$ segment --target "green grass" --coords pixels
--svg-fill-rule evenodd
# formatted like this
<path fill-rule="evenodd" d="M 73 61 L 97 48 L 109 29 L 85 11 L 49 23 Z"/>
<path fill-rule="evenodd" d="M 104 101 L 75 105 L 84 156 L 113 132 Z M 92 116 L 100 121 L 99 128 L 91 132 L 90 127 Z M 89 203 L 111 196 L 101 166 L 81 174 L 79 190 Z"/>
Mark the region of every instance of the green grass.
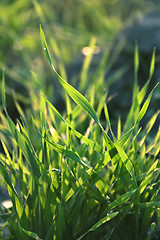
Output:
<path fill-rule="evenodd" d="M 48 35 L 53 36 L 59 46 L 61 57 L 61 61 L 66 65 L 68 64 L 78 55 L 82 48 L 87 46 L 92 36 L 97 37 L 97 45 L 101 48 L 102 52 L 107 52 L 112 44 L 113 39 L 117 33 L 118 30 L 131 19 L 135 18 L 138 13 L 145 9 L 145 11 L 153 7 L 154 3 L 151 2 L 147 5 L 145 0 L 138 0 L 134 5 L 131 1 L 122 0 L 108 1 L 72 0 L 64 1 L 66 0 L 52 0 L 41 1 L 33 0 L 29 1 L 25 0 L 22 1 L 18 0 L 11 1 L 7 0 L 0 0 L 0 7 L 1 11 L 0 18 L 0 44 L 1 48 L 0 59 L 0 74 L 2 70 L 5 66 L 6 76 L 6 85 L 9 89 L 12 88 L 12 82 L 10 79 L 26 84 L 31 80 L 30 69 L 36 72 L 41 83 L 42 82 L 44 87 L 47 88 L 48 79 L 51 78 L 46 64 L 42 59 L 40 48 L 39 34 L 38 27 L 40 23 L 47 29 Z M 56 50 L 54 50 L 55 57 L 59 60 Z M 51 41 L 50 46 L 52 47 L 53 42 Z M 130 17 L 128 20 L 128 14 Z"/>
<path fill-rule="evenodd" d="M 1 183 L 7 188 L 13 207 L 7 210 L 0 203 L 0 218 L 2 222 L 0 232 L 2 238 L 3 228 L 8 228 L 10 235 L 9 239 L 91 239 L 150 239 L 156 235 L 160 229 L 160 217 L 159 178 L 160 170 L 159 166 L 160 138 L 160 126 L 154 137 L 148 143 L 147 138 L 160 112 L 155 113 L 148 122 L 145 129 L 141 129 L 140 123 L 148 109 L 155 87 L 146 98 L 147 89 L 154 71 L 155 57 L 155 50 L 152 56 L 149 79 L 142 89 L 138 88 L 137 75 L 139 66 L 138 47 L 135 51 L 135 83 L 133 89 L 133 102 L 124 126 L 119 117 L 117 124 L 117 135 L 113 134 L 112 128 L 106 103 L 107 93 L 102 98 L 102 92 L 96 93 L 101 96 L 95 105 L 96 92 L 94 93 L 95 85 L 90 86 L 90 93 L 85 97 L 62 78 L 55 69 L 55 63 L 52 59 L 42 27 L 40 27 L 40 32 L 42 47 L 53 73 L 62 86 L 66 93 L 66 113 L 60 113 L 48 99 L 45 95 L 45 89 L 41 89 L 41 95 L 36 94 L 36 87 L 40 85 L 34 72 L 33 74 L 35 87 L 30 86 L 30 90 L 32 105 L 32 111 L 23 112 L 16 101 L 16 105 L 22 117 L 15 125 L 7 112 L 5 92 L 5 76 L 3 75 L 1 88 L 2 102 L 4 113 L 1 113 L 1 121 L 0 130 L 4 154 L 0 153 L 0 173 L 2 177 Z M 104 107 L 105 121 L 99 118 Z M 100 89 L 103 89 L 103 81 L 99 79 Z M 88 128 L 83 128 L 84 123 Z"/>

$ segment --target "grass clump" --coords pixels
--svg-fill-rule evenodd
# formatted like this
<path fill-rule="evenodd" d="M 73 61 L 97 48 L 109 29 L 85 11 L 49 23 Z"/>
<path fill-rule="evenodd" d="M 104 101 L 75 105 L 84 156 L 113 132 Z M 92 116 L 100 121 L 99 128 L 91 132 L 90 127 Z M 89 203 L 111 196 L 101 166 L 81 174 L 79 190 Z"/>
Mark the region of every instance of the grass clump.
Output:
<path fill-rule="evenodd" d="M 42 46 L 47 58 L 59 81 L 66 92 L 67 115 L 63 116 L 41 92 L 39 104 L 40 110 L 39 115 L 33 113 L 32 120 L 32 135 L 29 124 L 31 116 L 25 116 L 15 125 L 7 112 L 5 96 L 5 82 L 3 76 L 2 83 L 2 103 L 5 114 L 1 114 L 2 118 L 1 130 L 2 142 L 4 153 L 0 155 L 0 171 L 3 185 L 7 188 L 12 205 L 12 209 L 6 209 L 1 203 L 0 207 L 1 231 L 1 239 L 3 235 L 3 228 L 9 228 L 9 239 L 116 239 L 151 239 L 154 235 L 158 236 L 160 221 L 159 175 L 160 171 L 158 162 L 160 147 L 160 128 L 148 145 L 146 140 L 157 118 L 159 111 L 154 115 L 146 125 L 145 131 L 141 131 L 140 122 L 148 108 L 154 89 L 144 101 L 148 86 L 154 70 L 155 52 L 152 57 L 149 80 L 139 91 L 136 77 L 133 96 L 133 103 L 125 124 L 122 129 L 120 118 L 117 125 L 117 136 L 113 135 L 106 102 L 106 94 L 101 100 L 96 111 L 84 96 L 64 80 L 55 70 L 49 51 L 43 30 L 40 26 Z M 86 133 L 81 133 L 76 130 L 82 119 L 89 122 Z M 138 51 L 136 48 L 135 61 L 135 77 L 138 72 Z M 106 120 L 102 125 L 99 119 L 103 106 Z M 72 104 L 69 96 L 74 100 L 76 106 Z M 33 132 L 36 142 L 32 142 Z"/>

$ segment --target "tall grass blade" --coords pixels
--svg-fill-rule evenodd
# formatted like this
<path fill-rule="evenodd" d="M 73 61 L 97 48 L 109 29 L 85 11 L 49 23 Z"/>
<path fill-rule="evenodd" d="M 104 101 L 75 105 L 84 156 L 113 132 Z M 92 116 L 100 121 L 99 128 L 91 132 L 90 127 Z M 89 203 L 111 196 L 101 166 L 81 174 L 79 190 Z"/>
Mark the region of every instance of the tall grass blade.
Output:
<path fill-rule="evenodd" d="M 51 58 L 47 44 L 44 33 L 43 32 L 41 25 L 40 26 L 40 33 L 43 50 L 45 51 L 45 54 L 52 68 L 55 70 L 53 65 L 52 62 Z"/>
<path fill-rule="evenodd" d="M 22 203 L 14 186 L 12 182 L 12 180 L 7 171 L 1 164 L 0 162 L 0 174 L 1 176 L 4 180 L 8 186 L 8 191 L 13 203 L 13 205 L 17 214 L 17 216 L 19 220 L 24 227 L 27 227 L 28 226 L 28 222 L 26 216 Z"/>
<path fill-rule="evenodd" d="M 147 110 L 152 96 L 155 89 L 158 85 L 159 84 L 158 82 L 154 88 L 153 88 L 145 102 L 142 107 L 139 113 L 138 117 L 136 121 L 136 124 L 140 122 L 140 121 L 143 117 L 145 114 Z"/>
<path fill-rule="evenodd" d="M 137 97 L 138 91 L 139 91 L 138 82 L 138 78 L 139 62 L 139 54 L 137 41 L 136 40 L 134 55 L 134 81 L 133 96 L 133 103 Z"/>
<path fill-rule="evenodd" d="M 156 160 L 152 165 L 150 169 L 148 171 L 145 177 L 141 183 L 139 187 L 139 191 L 140 195 L 142 194 L 146 187 L 152 180 L 154 177 L 154 171 L 158 163 L 158 160 Z"/>
<path fill-rule="evenodd" d="M 108 109 L 106 104 L 105 102 L 104 107 L 105 117 L 109 128 L 111 131 L 111 126 L 109 116 Z"/>
<path fill-rule="evenodd" d="M 45 140 L 54 150 L 63 155 L 66 157 L 67 157 L 75 161 L 76 162 L 80 163 L 80 164 L 89 168 L 90 168 L 86 163 L 85 164 L 83 160 L 82 162 L 82 159 L 77 155 L 79 154 L 77 154 L 71 150 L 66 148 L 67 147 L 63 147 L 62 145 L 51 142 L 49 140 L 45 139 Z"/>
<path fill-rule="evenodd" d="M 127 202 L 133 195 L 137 190 L 138 189 L 134 189 L 134 190 L 129 191 L 125 193 L 112 202 L 106 209 L 105 212 L 106 213 L 115 208 Z"/>
<path fill-rule="evenodd" d="M 5 81 L 4 70 L 3 72 L 2 81 L 1 88 L 1 92 L 2 104 L 5 111 L 6 111 L 6 105 L 5 92 Z"/>
<path fill-rule="evenodd" d="M 153 75 L 155 67 L 155 54 L 156 48 L 154 48 L 151 61 L 150 70 L 149 78 L 151 79 Z"/>
<path fill-rule="evenodd" d="M 135 129 L 135 126 L 134 126 L 129 130 L 127 130 L 129 131 L 124 134 L 123 135 L 119 140 L 120 141 L 118 141 L 122 148 L 124 144 L 125 146 L 125 144 L 130 138 L 132 134 L 134 129 Z"/>
<path fill-rule="evenodd" d="M 23 233 L 24 232 L 27 236 L 26 237 L 28 236 L 34 239 L 38 240 L 42 240 L 36 233 L 29 231 L 28 231 L 21 227 L 20 223 L 19 226 L 19 227 Z"/>
<path fill-rule="evenodd" d="M 12 120 L 9 116 L 6 109 L 5 94 L 5 85 L 4 78 L 3 76 L 2 83 L 2 101 L 5 112 L 6 112 L 7 120 L 8 123 L 13 136 L 15 139 L 18 145 L 22 151 L 26 159 L 29 163 L 35 176 L 39 177 L 40 175 L 40 166 L 37 159 L 33 154 L 30 148 L 21 134 L 15 125 Z"/>
<path fill-rule="evenodd" d="M 74 101 L 86 112 L 89 116 L 95 120 L 95 122 L 99 124 L 99 121 L 95 111 L 91 105 L 85 97 L 79 92 L 64 80 L 60 77 L 58 73 L 56 73 L 57 76 L 60 82 L 64 88 L 65 90 Z"/>
<path fill-rule="evenodd" d="M 12 180 L 10 176 L 7 171 L 1 163 L 0 164 L 0 174 L 3 178 L 4 180 L 7 184 L 12 190 L 18 199 L 19 199 L 18 193 L 17 192 L 12 182 Z"/>
<path fill-rule="evenodd" d="M 48 48 L 47 43 L 45 37 L 45 36 L 41 27 L 40 25 L 40 32 L 41 36 L 42 46 L 45 52 L 47 58 L 52 68 L 55 72 L 60 82 L 66 91 L 75 102 L 82 107 L 82 109 L 88 113 L 98 124 L 99 122 L 99 121 L 95 111 L 90 104 L 87 99 L 74 88 L 64 80 L 61 77 L 56 71 L 52 62 Z"/>
<path fill-rule="evenodd" d="M 34 175 L 35 176 L 38 178 L 40 177 L 40 173 L 41 165 L 38 159 L 37 160 L 37 156 L 34 156 L 33 152 L 32 154 L 32 149 L 30 149 L 30 148 L 26 142 L 24 138 L 18 130 L 15 125 L 7 113 L 7 119 L 12 133 L 15 139 L 23 154 L 26 159 L 30 165 Z"/>
<path fill-rule="evenodd" d="M 160 206 L 160 201 L 156 201 L 158 202 L 148 202 L 135 204 L 135 209 L 139 209 L 154 208 L 159 208 Z"/>
<path fill-rule="evenodd" d="M 70 126 L 71 125 L 67 123 L 62 116 L 54 106 L 43 96 L 51 109 L 52 109 L 59 119 L 61 121 L 72 130 L 75 135 L 83 142 L 87 145 L 88 145 L 94 149 L 94 150 L 98 152 L 102 152 L 102 148 L 95 142 L 89 139 L 80 133 Z"/>
<path fill-rule="evenodd" d="M 55 72 L 60 82 L 66 91 L 69 95 L 84 111 L 88 113 L 89 116 L 95 120 L 95 121 L 100 127 L 102 131 L 107 148 L 108 151 L 112 150 L 110 149 L 115 149 L 115 146 L 105 131 L 100 123 L 96 113 L 92 106 L 91 105 L 85 97 L 69 84 L 64 80 L 61 77 L 56 71 L 52 63 L 52 61 L 49 52 L 45 37 L 45 36 L 41 27 L 40 25 L 40 30 L 42 45 L 43 49 L 44 49 L 49 62 L 52 68 Z M 134 172 L 132 164 L 126 155 L 123 150 L 118 143 L 117 141 L 116 143 L 116 147 L 118 151 L 121 156 L 121 158 L 126 167 L 126 168 L 131 176 L 134 177 Z M 109 125 L 109 121 L 108 119 L 108 123 Z M 111 159 L 113 158 L 112 156 Z"/>
<path fill-rule="evenodd" d="M 136 189 L 134 190 L 133 190 L 122 195 L 114 201 L 106 208 L 105 213 L 106 213 L 118 206 L 122 205 L 123 204 L 131 198 L 134 193 L 135 193 Z M 87 234 L 91 231 L 93 231 L 97 228 L 101 226 L 101 225 L 117 216 L 119 212 L 115 212 L 111 213 L 108 213 L 107 216 L 103 218 L 94 225 L 84 234 L 79 238 L 77 239 L 79 240 L 81 239 Z"/>
<path fill-rule="evenodd" d="M 119 213 L 120 212 L 115 212 L 107 214 L 107 216 L 103 218 L 94 225 L 86 232 L 80 237 L 76 240 L 80 240 L 84 238 L 83 237 L 87 235 L 89 232 L 93 231 L 99 227 L 103 224 L 111 220 L 116 217 Z"/>
<path fill-rule="evenodd" d="M 149 78 L 148 80 L 141 90 L 138 94 L 137 96 L 139 105 L 141 104 L 147 91 L 150 81 L 154 72 L 155 62 L 155 49 L 154 49 L 151 61 L 150 70 Z"/>
<path fill-rule="evenodd" d="M 1 142 L 6 156 L 8 161 L 9 161 L 10 165 L 12 161 L 10 155 L 6 146 L 2 139 L 1 138 Z"/>
<path fill-rule="evenodd" d="M 42 44 L 43 49 L 45 50 L 46 56 L 47 57 L 50 64 L 52 68 L 56 74 L 61 84 L 70 97 L 86 112 L 89 116 L 95 120 L 95 121 L 100 127 L 105 137 L 106 144 L 109 149 L 110 149 L 110 145 L 109 147 L 108 143 L 111 144 L 112 142 L 109 137 L 104 130 L 100 123 L 96 113 L 92 106 L 91 105 L 85 97 L 79 92 L 69 84 L 63 79 L 62 78 L 56 71 L 52 63 L 52 61 L 50 55 L 45 37 L 45 36 L 41 27 L 40 25 L 40 32 Z"/>
<path fill-rule="evenodd" d="M 118 152 L 120 157 L 121 157 L 121 159 L 125 166 L 128 172 L 133 179 L 134 179 L 134 180 L 136 184 L 135 172 L 134 174 L 134 169 L 133 165 L 131 161 L 121 146 L 118 142 L 114 136 L 114 143 Z"/>
<path fill-rule="evenodd" d="M 118 120 L 117 129 L 117 139 L 118 141 L 121 137 L 121 118 L 119 116 Z"/>
<path fill-rule="evenodd" d="M 146 132 L 144 136 L 140 142 L 140 146 L 142 146 L 142 145 L 145 141 L 146 138 L 148 134 L 151 130 L 159 114 L 159 110 L 157 113 L 153 115 L 153 116 L 147 124 L 145 130 Z"/>
<path fill-rule="evenodd" d="M 137 83 L 137 79 L 139 67 L 139 53 L 137 41 L 136 40 L 134 55 L 134 66 L 135 80 L 136 84 Z"/>
<path fill-rule="evenodd" d="M 88 55 L 86 55 L 82 69 L 80 79 L 80 88 L 79 86 L 80 91 L 84 91 L 85 87 L 86 87 L 87 79 L 87 73 L 89 69 L 90 64 L 93 56 L 95 44 L 96 44 L 96 38 L 94 37 L 92 38 L 91 39 L 89 46 L 89 51 L 90 51 Z"/>

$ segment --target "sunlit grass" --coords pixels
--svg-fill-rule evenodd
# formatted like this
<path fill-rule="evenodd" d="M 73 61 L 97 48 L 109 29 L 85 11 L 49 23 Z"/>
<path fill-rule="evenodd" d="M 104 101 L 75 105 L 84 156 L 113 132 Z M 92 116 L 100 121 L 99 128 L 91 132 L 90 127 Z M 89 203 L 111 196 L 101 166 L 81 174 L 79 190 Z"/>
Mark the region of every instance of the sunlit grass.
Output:
<path fill-rule="evenodd" d="M 149 239 L 158 232 L 160 219 L 159 210 L 160 205 L 159 192 L 159 177 L 160 127 L 152 140 L 148 143 L 146 139 L 151 130 L 160 112 L 155 113 L 147 124 L 145 131 L 140 127 L 140 122 L 146 113 L 156 86 L 144 100 L 148 87 L 148 81 L 141 90 L 138 86 L 137 77 L 139 64 L 138 47 L 135 51 L 135 82 L 133 92 L 133 102 L 124 126 L 119 118 L 117 124 L 117 134 L 113 134 L 112 128 L 106 103 L 107 93 L 102 98 L 102 92 L 94 92 L 94 84 L 86 98 L 62 78 L 55 69 L 55 63 L 52 59 L 42 27 L 40 27 L 40 32 L 43 50 L 49 62 L 50 67 L 56 77 L 56 81 L 59 81 L 66 93 L 66 113 L 60 113 L 48 99 L 45 94 L 45 90 L 40 87 L 35 73 L 33 73 L 34 83 L 41 90 L 41 94 L 36 95 L 36 88 L 30 88 L 32 106 L 32 113 L 28 111 L 24 114 L 17 102 L 17 107 L 22 117 L 15 125 L 7 112 L 5 92 L 5 75 L 2 79 L 2 102 L 4 113 L 1 114 L 1 122 L 0 129 L 4 154 L 0 153 L 0 173 L 3 179 L 2 184 L 7 188 L 12 205 L 11 209 L 6 209 L 4 205 L 0 204 L 1 236 L 4 228 L 8 228 L 10 235 L 9 239 L 118 239 Z M 150 82 L 154 71 L 155 59 L 155 52 L 154 50 L 151 62 L 149 80 Z M 101 96 L 94 110 L 94 98 L 97 94 Z M 103 108 L 105 117 L 102 125 L 100 117 Z M 103 86 L 103 82 L 101 78 L 99 84 Z M 85 123 L 88 127 L 81 126 Z"/>

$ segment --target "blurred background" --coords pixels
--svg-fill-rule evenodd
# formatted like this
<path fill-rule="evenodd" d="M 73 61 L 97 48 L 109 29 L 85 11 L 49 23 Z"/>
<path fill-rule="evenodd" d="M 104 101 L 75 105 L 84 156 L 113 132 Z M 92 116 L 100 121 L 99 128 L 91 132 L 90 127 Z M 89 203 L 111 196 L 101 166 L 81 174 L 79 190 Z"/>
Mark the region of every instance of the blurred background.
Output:
<path fill-rule="evenodd" d="M 71 81 L 77 73 L 80 74 L 84 59 L 87 54 L 89 44 L 96 44 L 95 52 L 98 56 L 109 55 L 108 63 L 110 63 L 112 56 L 111 52 L 115 47 L 114 42 L 122 32 L 136 20 L 160 7 L 159 0 L 66 0 L 0 0 L 0 73 L 2 77 L 3 68 L 5 71 L 6 86 L 8 110 L 14 119 L 17 113 L 13 106 L 13 98 L 15 98 L 20 102 L 22 107 L 30 104 L 30 92 L 34 90 L 38 95 L 41 87 L 51 102 L 55 102 L 59 95 L 58 91 L 59 87 L 58 83 L 53 84 L 53 75 L 43 54 L 39 32 L 39 27 L 41 23 L 51 51 L 52 58 L 56 58 L 56 65 L 62 76 Z M 95 66 L 93 63 L 93 69 L 97 67 L 101 61 L 97 56 Z M 150 60 L 153 49 L 150 49 Z M 35 79 L 36 77 L 38 80 L 38 85 Z M 119 52 L 119 47 L 115 51 Z M 35 73 L 34 77 L 33 81 L 33 72 Z M 88 79 L 89 84 L 92 81 Z M 128 60 L 125 59 L 126 65 Z M 116 71 L 118 67 L 113 70 Z"/>

